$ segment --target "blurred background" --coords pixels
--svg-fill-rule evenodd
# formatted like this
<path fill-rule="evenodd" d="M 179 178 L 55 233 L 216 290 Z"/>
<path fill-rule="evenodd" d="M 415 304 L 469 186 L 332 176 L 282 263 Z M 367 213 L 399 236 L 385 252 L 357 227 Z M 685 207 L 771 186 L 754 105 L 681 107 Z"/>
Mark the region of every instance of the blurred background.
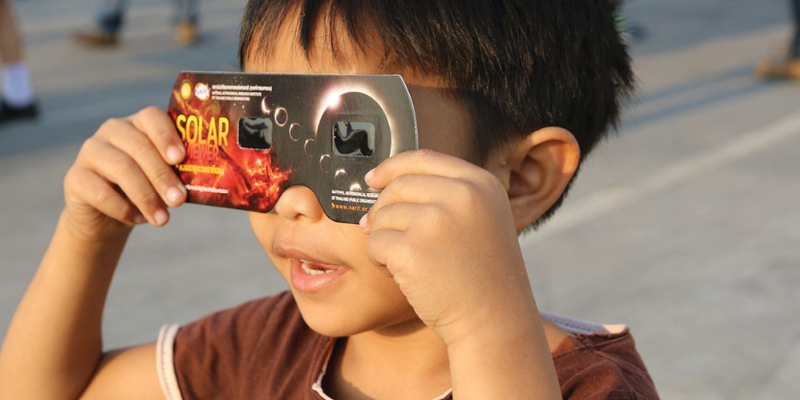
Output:
<path fill-rule="evenodd" d="M 626 110 L 618 133 L 591 155 L 559 215 L 541 229 L 520 239 L 541 310 L 591 321 L 628 324 L 663 399 L 800 399 L 800 84 L 757 79 L 753 71 L 758 60 L 783 54 L 793 31 L 787 0 L 629 0 L 623 10 L 640 90 Z M 14 4 L 24 38 L 26 56 L 41 112 L 37 119 L 0 125 L 0 336 L 5 330 L 47 244 L 63 204 L 62 180 L 81 144 L 106 118 L 126 116 L 148 105 L 166 106 L 173 82 L 179 70 L 237 70 L 238 23 L 246 0 L 200 0 L 199 42 L 187 48 L 174 42 L 169 1 L 131 0 L 118 45 L 100 49 L 76 45 L 68 36 L 92 22 L 96 0 L 17 0 Z M 168 227 L 135 229 L 115 278 L 106 309 L 105 336 L 108 348 L 155 340 L 161 324 L 188 322 L 207 313 L 287 288 L 250 232 L 246 213 L 193 205 L 175 210 Z"/>

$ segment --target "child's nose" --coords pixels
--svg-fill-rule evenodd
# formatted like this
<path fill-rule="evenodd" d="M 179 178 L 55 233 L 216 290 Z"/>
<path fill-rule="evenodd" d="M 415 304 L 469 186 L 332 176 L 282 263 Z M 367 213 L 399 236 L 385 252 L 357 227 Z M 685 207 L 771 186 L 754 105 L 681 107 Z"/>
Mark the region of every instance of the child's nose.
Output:
<path fill-rule="evenodd" d="M 276 204 L 274 209 L 281 217 L 292 220 L 304 218 L 314 221 L 321 219 L 324 213 L 318 200 L 314 192 L 307 187 L 299 185 L 291 187 L 284 191 Z"/>

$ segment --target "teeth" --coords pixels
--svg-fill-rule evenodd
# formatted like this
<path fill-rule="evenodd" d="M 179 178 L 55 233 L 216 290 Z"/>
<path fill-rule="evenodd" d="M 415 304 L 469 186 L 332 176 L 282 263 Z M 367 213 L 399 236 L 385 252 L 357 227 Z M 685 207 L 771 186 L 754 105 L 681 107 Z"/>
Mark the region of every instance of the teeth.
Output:
<path fill-rule="evenodd" d="M 331 273 L 340 269 L 342 268 L 340 268 L 335 270 L 333 269 L 326 270 L 316 269 L 312 268 L 312 263 L 302 260 L 301 261 L 301 267 L 304 272 L 309 275 L 319 275 Z"/>

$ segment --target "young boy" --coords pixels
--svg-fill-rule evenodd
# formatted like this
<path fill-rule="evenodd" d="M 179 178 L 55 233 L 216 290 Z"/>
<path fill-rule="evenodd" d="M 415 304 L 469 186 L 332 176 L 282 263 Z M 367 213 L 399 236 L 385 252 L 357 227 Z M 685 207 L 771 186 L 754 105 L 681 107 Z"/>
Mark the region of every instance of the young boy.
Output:
<path fill-rule="evenodd" d="M 592 324 L 539 314 L 533 297 L 516 234 L 549 216 L 560 202 L 581 160 L 617 120 L 621 100 L 632 86 L 631 64 L 613 22 L 614 8 L 607 0 L 463 1 L 374 1 L 250 0 L 243 22 L 240 52 L 243 69 L 249 72 L 336 73 L 400 73 L 408 84 L 417 114 L 420 149 L 394 156 L 366 175 L 368 185 L 384 191 L 359 225 L 331 222 L 308 187 L 296 186 L 285 191 L 270 214 L 250 214 L 253 231 L 291 290 L 275 297 L 259 299 L 181 327 L 165 327 L 156 343 L 103 353 L 100 327 L 104 298 L 120 253 L 134 224 L 164 225 L 169 219 L 168 207 L 181 206 L 187 194 L 171 168 L 186 152 L 165 111 L 151 107 L 127 118 L 109 120 L 85 143 L 65 180 L 66 205 L 47 253 L 11 324 L 0 358 L 0 397 L 19 399 L 450 399 L 656 399 L 656 391 L 626 329 L 614 333 Z"/>

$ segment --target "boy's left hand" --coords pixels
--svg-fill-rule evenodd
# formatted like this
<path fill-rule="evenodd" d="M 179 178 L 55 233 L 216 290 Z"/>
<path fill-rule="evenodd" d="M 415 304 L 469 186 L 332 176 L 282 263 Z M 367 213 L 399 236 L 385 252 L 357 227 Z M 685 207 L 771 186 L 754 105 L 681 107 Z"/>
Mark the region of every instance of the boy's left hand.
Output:
<path fill-rule="evenodd" d="M 517 319 L 538 318 L 517 235 L 507 193 L 500 180 L 491 172 L 458 158 L 428 150 L 404 152 L 383 162 L 366 177 L 370 187 L 383 190 L 378 200 L 361 222 L 362 229 L 368 234 L 367 249 L 372 262 L 392 275 L 418 316 L 448 345 L 468 335 L 485 331 L 489 325 L 504 330 Z"/>

